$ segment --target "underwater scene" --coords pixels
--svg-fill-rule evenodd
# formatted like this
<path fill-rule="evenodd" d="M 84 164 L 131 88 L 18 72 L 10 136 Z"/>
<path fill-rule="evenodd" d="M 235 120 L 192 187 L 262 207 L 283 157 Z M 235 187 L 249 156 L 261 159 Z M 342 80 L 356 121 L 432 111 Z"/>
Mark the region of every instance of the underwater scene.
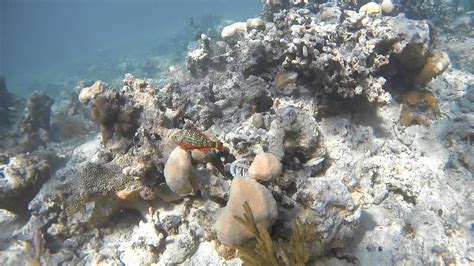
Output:
<path fill-rule="evenodd" d="M 263 266 L 348 265 L 474 265 L 474 0 L 29 0 L 0 0 L 0 265 L 259 265 Z"/>

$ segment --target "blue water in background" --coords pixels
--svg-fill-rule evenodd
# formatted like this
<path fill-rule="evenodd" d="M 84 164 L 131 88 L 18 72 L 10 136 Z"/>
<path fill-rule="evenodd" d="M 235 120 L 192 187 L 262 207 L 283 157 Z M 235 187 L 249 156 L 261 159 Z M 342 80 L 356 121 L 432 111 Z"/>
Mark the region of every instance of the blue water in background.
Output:
<path fill-rule="evenodd" d="M 183 63 L 187 45 L 192 41 L 197 30 L 208 32 L 226 20 L 241 21 L 258 15 L 261 7 L 260 0 L 91 0 L 0 0 L 0 75 L 7 77 L 7 87 L 11 92 L 23 96 L 37 89 L 53 95 L 62 90 L 70 90 L 78 81 L 100 79 L 107 82 L 119 78 L 129 71 L 133 73 L 133 69 L 127 69 L 125 61 L 137 64 L 146 64 L 149 59 Z M 147 74 L 152 76 L 155 68 L 151 67 Z"/>

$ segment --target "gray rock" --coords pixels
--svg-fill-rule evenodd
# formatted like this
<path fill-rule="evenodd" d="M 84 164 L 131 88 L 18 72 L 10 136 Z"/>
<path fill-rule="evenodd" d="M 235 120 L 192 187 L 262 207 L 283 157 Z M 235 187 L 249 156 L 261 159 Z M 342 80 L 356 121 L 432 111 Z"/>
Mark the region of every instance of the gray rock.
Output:
<path fill-rule="evenodd" d="M 181 235 L 168 236 L 166 239 L 166 249 L 161 258 L 159 264 L 166 265 L 170 265 L 174 264 L 183 263 L 186 259 L 188 257 L 195 251 L 196 245 L 193 239 L 190 235 L 180 234 Z"/>
<path fill-rule="evenodd" d="M 293 198 L 310 211 L 304 217 L 306 221 L 317 225 L 317 229 L 316 237 L 319 238 L 322 245 L 313 247 L 313 252 L 317 254 L 323 253 L 325 248 L 343 247 L 346 241 L 354 236 L 357 228 L 360 215 L 360 209 L 353 200 L 351 194 L 348 189 L 340 179 L 329 177 L 324 177 L 320 178 L 310 178 L 298 187 L 298 191 Z"/>

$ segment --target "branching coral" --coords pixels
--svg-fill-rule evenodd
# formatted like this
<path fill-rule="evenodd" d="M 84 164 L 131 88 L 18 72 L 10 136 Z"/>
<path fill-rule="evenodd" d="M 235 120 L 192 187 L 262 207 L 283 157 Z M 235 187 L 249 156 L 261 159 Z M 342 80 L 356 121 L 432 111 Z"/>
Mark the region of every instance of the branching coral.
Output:
<path fill-rule="evenodd" d="M 255 248 L 251 249 L 243 246 L 238 246 L 237 249 L 241 255 L 241 258 L 246 265 L 272 265 L 276 266 L 285 265 L 305 265 L 308 261 L 310 257 L 308 243 L 310 232 L 313 226 L 302 222 L 298 217 L 295 222 L 295 227 L 289 240 L 286 242 L 281 239 L 278 242 L 278 246 L 275 246 L 267 229 L 262 223 L 256 223 L 252 211 L 248 202 L 245 202 L 243 206 L 244 210 L 245 210 L 244 217 L 234 216 L 235 219 L 254 235 L 257 242 Z"/>

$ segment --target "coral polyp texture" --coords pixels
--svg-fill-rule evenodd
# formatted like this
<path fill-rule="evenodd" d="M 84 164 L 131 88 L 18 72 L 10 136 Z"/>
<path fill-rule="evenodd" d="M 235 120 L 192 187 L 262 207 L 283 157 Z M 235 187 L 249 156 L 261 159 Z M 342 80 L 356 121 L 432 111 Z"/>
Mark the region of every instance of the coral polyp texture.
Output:
<path fill-rule="evenodd" d="M 407 18 L 399 1 L 322 3 L 318 1 L 282 1 L 266 0 L 260 17 L 221 22 L 215 35 L 200 31 L 189 46 L 182 65 L 170 65 L 161 79 L 148 79 L 144 73 L 123 73 L 118 82 L 82 81 L 67 97 L 55 102 L 43 93 L 35 92 L 26 100 L 15 100 L 0 78 L 0 225 L 0 265 L 94 265 L 99 264 L 154 265 L 304 265 L 379 265 L 472 264 L 474 257 L 472 242 L 473 149 L 474 75 L 456 67 L 456 63 L 437 41 L 442 36 L 430 21 Z"/>

